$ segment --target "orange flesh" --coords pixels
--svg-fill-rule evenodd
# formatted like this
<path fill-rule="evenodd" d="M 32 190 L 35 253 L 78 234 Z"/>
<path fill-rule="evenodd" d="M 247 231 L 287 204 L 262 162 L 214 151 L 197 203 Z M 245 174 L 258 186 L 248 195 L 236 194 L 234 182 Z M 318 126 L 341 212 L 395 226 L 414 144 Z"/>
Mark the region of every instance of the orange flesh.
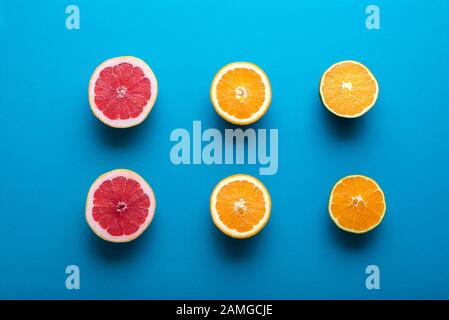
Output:
<path fill-rule="evenodd" d="M 323 101 L 325 105 L 339 115 L 355 116 L 362 112 L 373 104 L 377 96 L 377 83 L 366 67 L 352 62 L 344 62 L 334 66 L 325 74 L 323 78 L 321 90 Z"/>
<path fill-rule="evenodd" d="M 216 90 L 217 92 L 217 98 L 220 108 L 227 113 L 239 119 L 245 119 L 249 118 L 258 111 L 263 104 L 265 99 L 265 87 L 261 77 L 256 71 L 250 69 L 240 68 L 236 68 L 226 72 L 218 82 Z"/>
<path fill-rule="evenodd" d="M 383 193 L 374 181 L 359 176 L 345 178 L 337 184 L 331 194 L 330 207 L 330 213 L 338 225 L 345 229 L 349 229 L 357 232 L 361 232 L 369 230 L 380 222 L 384 214 L 386 206 Z"/>
<path fill-rule="evenodd" d="M 251 230 L 256 225 L 257 225 L 264 216 L 266 210 L 263 192 L 254 184 L 248 181 L 232 181 L 226 185 L 219 191 L 217 195 L 216 209 L 222 223 L 226 225 L 229 228 L 241 232 L 246 232 Z"/>

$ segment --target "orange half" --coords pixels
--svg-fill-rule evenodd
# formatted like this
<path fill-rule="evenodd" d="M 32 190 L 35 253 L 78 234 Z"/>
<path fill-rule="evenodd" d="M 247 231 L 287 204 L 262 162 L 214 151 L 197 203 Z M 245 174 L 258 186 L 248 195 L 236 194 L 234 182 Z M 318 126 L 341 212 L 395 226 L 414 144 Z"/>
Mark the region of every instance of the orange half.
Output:
<path fill-rule="evenodd" d="M 372 179 L 362 175 L 352 175 L 343 178 L 335 184 L 331 192 L 329 203 L 329 212 L 332 219 L 338 227 L 346 231 L 354 233 L 364 233 L 369 231 L 379 225 L 385 215 L 386 205 L 384 194 L 378 184 Z"/>
<path fill-rule="evenodd" d="M 329 111 L 340 117 L 353 118 L 363 115 L 373 107 L 377 99 L 379 90 L 378 82 L 374 76 L 366 66 L 356 61 L 342 61 L 331 66 L 322 76 L 320 84 L 320 93 L 323 103 Z"/>
<path fill-rule="evenodd" d="M 255 235 L 263 228 L 269 219 L 271 210 L 271 200 L 267 189 L 259 180 L 251 176 L 243 174 L 236 174 L 228 177 L 219 182 L 213 191 L 210 200 L 210 210 L 214 225 L 224 233 L 235 238 L 247 238 Z"/>
<path fill-rule="evenodd" d="M 219 115 L 226 120 L 232 123 L 240 125 L 245 125 L 253 123 L 260 119 L 267 111 L 271 102 L 271 88 L 269 80 L 264 71 L 254 64 L 246 62 L 235 62 L 225 66 L 217 73 L 212 82 L 210 93 L 212 104 Z"/>

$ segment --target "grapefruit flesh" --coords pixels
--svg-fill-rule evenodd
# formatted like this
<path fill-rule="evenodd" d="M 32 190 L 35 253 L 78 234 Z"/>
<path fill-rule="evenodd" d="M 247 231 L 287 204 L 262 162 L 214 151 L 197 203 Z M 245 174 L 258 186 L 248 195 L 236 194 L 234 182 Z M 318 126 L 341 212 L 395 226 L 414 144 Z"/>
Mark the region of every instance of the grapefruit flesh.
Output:
<path fill-rule="evenodd" d="M 152 221 L 154 215 L 156 203 L 153 191 L 146 181 L 136 173 L 125 169 L 118 169 L 106 173 L 100 176 L 92 185 L 89 191 L 86 204 L 86 220 L 91 228 L 97 235 L 105 240 L 113 242 L 125 242 L 133 240 L 142 234 Z"/>
<path fill-rule="evenodd" d="M 107 60 L 98 66 L 92 75 L 89 85 L 89 100 L 91 108 L 95 116 L 104 123 L 112 127 L 119 128 L 125 128 L 134 126 L 140 124 L 147 117 L 153 106 L 157 96 L 157 79 L 149 66 L 143 61 L 134 57 L 127 56 L 114 58 Z"/>

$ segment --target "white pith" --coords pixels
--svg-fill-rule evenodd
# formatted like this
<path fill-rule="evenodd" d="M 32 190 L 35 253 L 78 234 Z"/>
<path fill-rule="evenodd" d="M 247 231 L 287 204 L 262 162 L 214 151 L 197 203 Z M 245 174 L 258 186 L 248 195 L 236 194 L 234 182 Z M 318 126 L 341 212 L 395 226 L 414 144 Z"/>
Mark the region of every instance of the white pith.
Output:
<path fill-rule="evenodd" d="M 127 88 L 123 86 L 120 86 L 117 90 L 117 96 L 121 98 L 125 96 L 127 92 Z"/>
<path fill-rule="evenodd" d="M 97 235 L 105 240 L 113 242 L 127 242 L 133 240 L 141 235 L 149 225 L 153 219 L 156 206 L 156 203 L 154 193 L 152 189 L 148 184 L 141 176 L 134 172 L 126 169 L 117 169 L 106 173 L 97 178 L 90 188 L 86 202 L 86 209 L 85 214 L 87 222 L 90 227 Z M 138 182 L 144 193 L 148 195 L 150 199 L 150 206 L 148 210 L 148 215 L 144 223 L 140 225 L 138 230 L 134 233 L 130 235 L 115 236 L 111 235 L 104 229 L 100 226 L 98 222 L 94 220 L 92 214 L 94 193 L 105 180 L 109 180 L 120 176 L 130 178 Z"/>
<path fill-rule="evenodd" d="M 355 206 L 358 206 L 359 203 L 364 201 L 364 200 L 361 195 L 359 195 L 357 196 L 352 198 L 352 200 Z"/>
<path fill-rule="evenodd" d="M 261 230 L 265 225 L 269 219 L 271 211 L 271 200 L 268 191 L 265 187 L 260 181 L 253 177 L 248 175 L 242 174 L 238 174 L 226 178 L 219 182 L 212 192 L 210 208 L 212 217 L 214 222 L 218 228 L 226 234 L 238 238 L 246 238 L 251 236 L 255 234 Z M 216 209 L 217 197 L 218 193 L 224 186 L 233 181 L 247 181 L 255 185 L 262 191 L 264 199 L 265 207 L 265 215 L 252 229 L 245 232 L 240 232 L 236 230 L 228 228 L 221 220 Z M 234 203 L 234 210 L 243 209 L 244 211 L 246 207 L 244 199 L 240 199 Z"/>
<path fill-rule="evenodd" d="M 156 77 L 150 67 L 142 60 L 138 58 L 129 56 L 125 56 L 123 57 L 118 57 L 109 59 L 100 64 L 95 70 L 91 77 L 88 90 L 89 96 L 89 101 L 93 112 L 97 118 L 106 124 L 118 128 L 125 128 L 137 125 L 144 121 L 150 112 L 156 100 L 158 92 L 158 86 Z M 94 88 L 95 90 L 95 84 L 99 77 L 100 72 L 108 67 L 122 63 L 125 62 L 141 68 L 150 81 L 151 87 L 151 96 L 140 115 L 137 117 L 124 120 L 119 119 L 115 120 L 110 119 L 104 115 L 102 111 L 96 106 L 94 96 L 95 98 Z M 116 93 L 120 95 L 120 92 Z"/>
<path fill-rule="evenodd" d="M 349 89 L 347 90 L 352 90 L 352 86 L 353 87 L 351 82 L 343 82 L 342 84 L 342 88 Z"/>
<path fill-rule="evenodd" d="M 234 62 L 236 63 L 231 63 L 223 67 L 217 74 L 214 78 L 211 87 L 211 96 L 212 102 L 215 108 L 220 115 L 225 119 L 233 123 L 238 124 L 249 124 L 254 122 L 258 120 L 267 110 L 271 102 L 271 86 L 268 78 L 266 74 L 257 66 L 251 63 L 245 62 Z M 225 73 L 236 68 L 240 68 L 253 70 L 260 76 L 265 88 L 265 94 L 264 101 L 262 105 L 257 112 L 253 114 L 250 118 L 242 119 L 229 114 L 220 107 L 218 101 L 216 89 L 220 79 L 222 78 Z M 237 87 L 236 90 L 236 98 L 240 100 L 239 98 L 246 94 L 247 96 L 247 92 L 246 88 Z"/>
<path fill-rule="evenodd" d="M 236 99 L 242 102 L 247 98 L 248 94 L 248 92 L 246 88 L 240 86 L 235 89 L 236 97 Z"/>
<path fill-rule="evenodd" d="M 240 209 L 244 210 L 242 211 L 247 211 L 247 206 L 246 208 L 245 200 L 241 198 L 242 199 L 240 199 L 234 203 L 234 211 L 236 211 L 236 212 Z"/>

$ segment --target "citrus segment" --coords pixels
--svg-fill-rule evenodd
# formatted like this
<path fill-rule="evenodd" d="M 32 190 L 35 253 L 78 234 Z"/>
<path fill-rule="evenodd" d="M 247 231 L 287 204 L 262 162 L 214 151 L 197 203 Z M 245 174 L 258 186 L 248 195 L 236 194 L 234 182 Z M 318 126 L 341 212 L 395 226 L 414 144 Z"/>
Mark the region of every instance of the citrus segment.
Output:
<path fill-rule="evenodd" d="M 116 57 L 108 60 L 99 65 L 94 72 L 89 83 L 89 100 L 91 108 L 96 117 L 106 124 L 112 127 L 122 128 L 135 126 L 142 122 L 147 116 L 151 110 L 157 97 L 157 80 L 149 66 L 140 59 L 133 57 Z"/>
<path fill-rule="evenodd" d="M 352 175 L 344 178 L 337 182 L 333 188 L 330 196 L 329 205 L 329 212 L 332 219 L 338 227 L 346 231 L 357 233 L 363 233 L 369 231 L 374 228 L 380 223 L 384 216 L 386 208 L 386 204 L 384 195 L 378 184 L 372 179 L 368 177 L 360 175 Z"/>
<path fill-rule="evenodd" d="M 352 118 L 360 116 L 367 112 L 376 102 L 379 90 L 377 80 L 367 67 L 360 63 L 355 61 L 343 61 L 333 65 L 322 75 L 320 86 L 320 93 L 324 106 L 333 113 L 341 117 Z"/>
<path fill-rule="evenodd" d="M 257 179 L 248 175 L 238 174 L 226 178 L 219 182 L 213 191 L 211 196 L 210 209 L 213 221 L 220 230 L 231 237 L 240 238 L 248 238 L 258 233 L 268 221 L 271 210 L 271 201 L 269 193 L 263 184 Z"/>
<path fill-rule="evenodd" d="M 123 242 L 130 241 L 138 237 L 148 226 L 151 222 L 154 215 L 155 207 L 155 199 L 154 194 L 151 188 L 142 177 L 132 171 L 123 169 L 119 169 L 111 171 L 100 176 L 92 185 L 89 191 L 86 204 L 86 220 L 93 231 L 99 236 L 107 241 L 116 242 Z"/>
<path fill-rule="evenodd" d="M 214 107 L 219 115 L 229 122 L 236 124 L 249 124 L 255 122 L 263 116 L 267 110 L 271 102 L 271 87 L 268 78 L 261 68 L 251 63 L 245 62 L 237 62 L 226 65 L 218 72 L 213 80 L 211 87 L 211 99 Z"/>

